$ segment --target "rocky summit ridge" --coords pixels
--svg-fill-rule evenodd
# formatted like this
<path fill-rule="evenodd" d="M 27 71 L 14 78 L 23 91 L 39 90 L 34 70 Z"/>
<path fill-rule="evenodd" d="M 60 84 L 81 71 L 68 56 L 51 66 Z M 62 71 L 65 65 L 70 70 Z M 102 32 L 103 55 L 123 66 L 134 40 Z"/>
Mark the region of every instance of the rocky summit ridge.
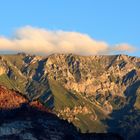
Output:
<path fill-rule="evenodd" d="M 6 86 L 7 88 L 18 91 L 30 101 L 38 101 L 48 108 L 60 118 L 74 124 L 80 131 L 85 132 L 95 132 L 99 133 L 104 132 L 116 132 L 123 136 L 127 139 L 135 139 L 139 135 L 140 129 L 140 110 L 140 58 L 121 54 L 119 55 L 86 56 L 82 56 L 71 54 L 53 54 L 47 57 L 37 56 L 21 53 L 13 55 L 0 55 L 0 85 Z M 128 131 L 130 132 L 128 135 Z"/>

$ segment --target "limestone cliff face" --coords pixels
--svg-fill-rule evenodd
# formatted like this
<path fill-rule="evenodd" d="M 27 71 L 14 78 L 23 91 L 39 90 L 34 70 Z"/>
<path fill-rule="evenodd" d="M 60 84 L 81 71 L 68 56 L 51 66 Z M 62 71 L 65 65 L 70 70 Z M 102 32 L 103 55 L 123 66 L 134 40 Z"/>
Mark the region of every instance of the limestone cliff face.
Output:
<path fill-rule="evenodd" d="M 140 60 L 139 58 L 131 57 L 130 57 L 126 55 L 104 56 L 91 56 L 87 57 L 83 56 L 78 56 L 70 54 L 66 55 L 63 54 L 57 55 L 56 54 L 51 56 L 47 59 L 45 68 L 45 73 L 49 79 L 53 79 L 58 82 L 62 84 L 67 90 L 75 91 L 76 92 L 84 95 L 88 98 L 93 98 L 97 99 L 96 101 L 108 112 L 112 112 L 112 106 L 109 102 L 105 102 L 106 98 L 110 98 L 114 99 L 116 96 L 121 99 L 125 100 L 125 95 L 124 93 L 128 86 L 132 85 L 132 84 L 140 79 L 140 65 L 139 67 Z M 104 97 L 101 99 L 98 97 L 100 96 Z M 104 107 L 107 106 L 109 107 Z"/>
<path fill-rule="evenodd" d="M 74 90 L 78 92 L 90 94 L 92 94 L 98 90 L 102 89 L 105 90 L 116 90 L 120 83 L 121 85 L 125 84 L 123 80 L 125 76 L 132 71 L 136 71 L 135 72 L 137 76 L 136 79 L 138 79 L 140 72 L 139 67 L 140 59 L 131 57 L 125 55 L 107 56 L 94 56 L 88 57 L 78 56 L 70 54 L 69 55 L 65 55 L 61 54 L 63 55 L 53 55 L 49 57 L 46 63 L 45 72 L 47 74 L 48 78 L 52 78 L 57 81 L 58 81 L 62 84 L 68 89 Z M 120 91 L 116 91 L 117 94 Z"/>

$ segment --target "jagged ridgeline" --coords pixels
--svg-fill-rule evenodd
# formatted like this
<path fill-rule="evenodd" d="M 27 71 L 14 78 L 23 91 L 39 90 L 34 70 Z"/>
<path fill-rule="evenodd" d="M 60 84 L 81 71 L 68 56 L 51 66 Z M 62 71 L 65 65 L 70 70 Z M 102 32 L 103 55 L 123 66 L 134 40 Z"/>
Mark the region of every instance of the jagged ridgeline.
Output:
<path fill-rule="evenodd" d="M 6 86 L 10 89 L 13 89 L 20 92 L 30 100 L 37 100 L 44 104 L 46 107 L 50 108 L 61 118 L 66 119 L 74 124 L 78 128 L 83 132 L 89 131 L 90 132 L 116 132 L 130 139 L 135 136 L 139 135 L 140 129 L 140 111 L 139 113 L 140 105 L 140 58 L 132 57 L 125 55 L 99 56 L 81 56 L 70 54 L 54 54 L 46 57 L 31 55 L 21 53 L 14 55 L 1 55 L 0 60 L 0 84 Z M 130 132 L 128 135 L 128 131 Z"/>

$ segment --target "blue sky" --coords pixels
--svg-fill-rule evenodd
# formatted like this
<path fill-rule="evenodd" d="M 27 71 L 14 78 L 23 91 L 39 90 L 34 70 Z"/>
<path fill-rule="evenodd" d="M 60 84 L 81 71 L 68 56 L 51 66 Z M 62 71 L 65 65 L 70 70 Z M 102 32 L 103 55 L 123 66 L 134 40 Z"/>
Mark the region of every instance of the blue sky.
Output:
<path fill-rule="evenodd" d="M 18 28 L 28 25 L 35 27 L 41 28 L 45 28 L 51 30 L 58 30 L 71 31 L 83 33 L 87 34 L 93 38 L 97 40 L 101 40 L 106 42 L 111 45 L 122 43 L 127 43 L 138 48 L 140 47 L 140 6 L 140 0 L 1 0 L 0 7 L 0 35 L 9 36 Z M 139 50 L 132 55 L 140 56 Z"/>

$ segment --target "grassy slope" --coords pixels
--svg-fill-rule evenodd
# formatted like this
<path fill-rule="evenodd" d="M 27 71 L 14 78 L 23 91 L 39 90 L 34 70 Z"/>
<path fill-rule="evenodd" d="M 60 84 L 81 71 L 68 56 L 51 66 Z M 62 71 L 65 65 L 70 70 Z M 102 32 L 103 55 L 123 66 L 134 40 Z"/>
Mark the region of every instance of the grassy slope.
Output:
<path fill-rule="evenodd" d="M 79 98 L 73 94 L 69 92 L 58 83 L 55 81 L 51 80 L 49 81 L 52 92 L 54 96 L 54 105 L 56 109 L 56 110 L 63 109 L 65 109 L 63 108 L 67 106 L 71 108 L 72 108 L 77 105 L 79 104 L 79 105 L 81 104 Z"/>
<path fill-rule="evenodd" d="M 13 81 L 9 79 L 7 75 L 5 74 L 1 75 L 0 76 L 0 85 L 6 86 L 7 88 L 16 90 L 16 87 Z"/>
<path fill-rule="evenodd" d="M 14 54 L 15 55 L 3 55 L 5 60 L 9 61 L 10 63 L 14 65 L 20 69 L 22 67 L 23 63 L 23 56 Z"/>
<path fill-rule="evenodd" d="M 68 91 L 58 83 L 56 81 L 52 80 L 49 81 L 52 93 L 54 96 L 54 105 L 56 110 L 60 110 L 65 108 L 63 107 L 68 107 L 73 108 L 74 106 L 85 105 L 89 108 L 90 108 L 90 111 L 94 114 L 95 111 L 98 115 L 100 119 L 102 118 L 103 120 L 104 116 L 103 113 L 99 111 L 100 110 L 96 107 L 98 106 L 94 106 L 89 102 L 83 98 L 78 94 L 75 94 L 71 93 Z M 92 132 L 102 132 L 106 130 L 106 127 L 101 121 L 97 120 L 95 121 L 90 119 L 90 115 L 78 114 L 77 117 L 79 120 L 75 120 L 73 123 L 79 128 L 80 128 L 82 132 L 85 132 L 89 130 Z"/>
<path fill-rule="evenodd" d="M 6 60 L 9 67 L 12 71 L 13 72 L 13 76 L 17 77 L 17 78 L 16 80 L 12 78 L 9 79 L 7 76 L 7 80 L 8 78 L 11 82 L 12 86 L 12 88 L 17 90 L 22 93 L 24 93 L 25 89 L 25 86 L 26 82 L 27 82 L 25 77 L 21 75 L 19 69 L 20 69 L 23 63 L 22 58 L 22 56 L 16 55 L 5 55 L 4 58 Z"/>

